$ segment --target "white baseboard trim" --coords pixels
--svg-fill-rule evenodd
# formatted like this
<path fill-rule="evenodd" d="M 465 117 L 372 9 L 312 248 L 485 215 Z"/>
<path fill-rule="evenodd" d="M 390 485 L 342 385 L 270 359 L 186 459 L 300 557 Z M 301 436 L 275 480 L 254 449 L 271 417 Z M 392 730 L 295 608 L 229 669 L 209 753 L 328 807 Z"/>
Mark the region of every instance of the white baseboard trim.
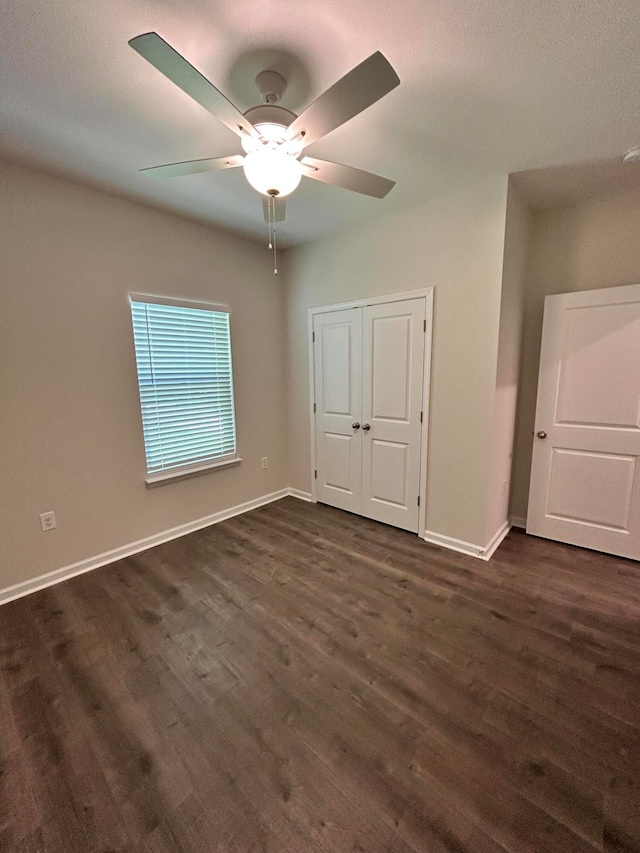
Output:
<path fill-rule="evenodd" d="M 304 501 L 309 502 L 314 502 L 311 493 L 296 489 L 292 488 L 288 488 L 288 494 L 291 496 Z"/>
<path fill-rule="evenodd" d="M 312 494 L 293 488 L 285 488 L 202 518 L 175 527 L 36 577 L 0 590 L 0 606 L 11 601 L 124 558 L 244 513 L 288 496 L 308 502 L 313 502 Z M 483 547 L 427 530 L 421 538 L 426 541 L 442 547 L 488 561 L 510 530 L 511 526 L 526 527 L 526 520 L 512 517 L 509 522 L 505 522 L 487 545 Z"/>
<path fill-rule="evenodd" d="M 511 516 L 510 520 L 511 526 L 527 530 L 526 529 L 527 523 L 527 519 L 522 517 Z"/>
<path fill-rule="evenodd" d="M 155 546 L 252 510 L 290 495 L 298 497 L 293 490 L 285 488 L 196 520 L 178 526 L 53 571 L 0 590 L 0 605 L 61 582 L 73 577 L 135 554 Z"/>
<path fill-rule="evenodd" d="M 426 531 L 422 538 L 426 541 L 454 551 L 478 558 L 488 562 L 511 529 L 511 525 L 510 521 L 506 521 L 491 539 L 487 545 L 483 546 L 439 534 L 432 531 Z"/>
<path fill-rule="evenodd" d="M 474 557 L 480 557 L 484 549 L 480 546 L 465 541 L 450 537 L 427 530 L 421 538 L 430 543 Z"/>
<path fill-rule="evenodd" d="M 490 559 L 511 529 L 511 521 L 507 519 L 485 547 L 482 554 L 479 555 L 482 559 L 488 561 Z"/>

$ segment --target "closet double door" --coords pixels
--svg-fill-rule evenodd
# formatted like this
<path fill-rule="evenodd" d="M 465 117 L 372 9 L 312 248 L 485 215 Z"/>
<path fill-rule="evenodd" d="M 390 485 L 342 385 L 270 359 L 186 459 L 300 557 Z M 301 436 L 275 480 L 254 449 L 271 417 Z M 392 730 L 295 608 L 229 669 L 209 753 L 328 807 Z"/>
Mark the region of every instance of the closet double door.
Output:
<path fill-rule="evenodd" d="M 418 532 L 426 326 L 426 298 L 412 299 L 334 311 L 314 315 L 313 333 L 315 399 L 316 493 L 318 501 L 414 532 Z"/>

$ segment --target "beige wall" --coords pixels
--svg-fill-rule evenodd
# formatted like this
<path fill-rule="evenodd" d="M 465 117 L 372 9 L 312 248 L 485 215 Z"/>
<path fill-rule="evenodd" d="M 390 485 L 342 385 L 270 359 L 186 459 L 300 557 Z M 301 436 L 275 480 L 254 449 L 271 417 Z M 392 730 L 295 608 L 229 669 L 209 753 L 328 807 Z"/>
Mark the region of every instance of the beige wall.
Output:
<path fill-rule="evenodd" d="M 0 163 L 0 474 L 2 505 L 0 516 L 0 589 L 257 497 L 286 487 L 283 286 L 273 275 L 265 249 L 250 242 L 22 167 Z M 230 304 L 239 447 L 244 462 L 239 466 L 151 489 L 144 487 L 145 465 L 128 297 L 131 290 Z M 47 533 L 40 532 L 38 513 L 54 509 L 59 528 Z M 269 457 L 269 469 L 260 470 L 261 456 Z"/>
<path fill-rule="evenodd" d="M 505 234 L 498 352 L 494 414 L 492 468 L 488 497 L 486 541 L 490 540 L 509 521 L 510 490 L 519 375 L 527 266 L 531 240 L 532 213 L 510 179 L 508 191 Z"/>
<path fill-rule="evenodd" d="M 2 486 L 0 589 L 284 488 L 310 489 L 307 311 L 308 307 L 427 287 L 435 288 L 426 530 L 483 547 L 506 518 L 508 496 L 502 496 L 502 482 L 509 479 L 518 361 L 523 274 L 530 221 L 528 210 L 504 176 L 463 180 L 428 203 L 287 252 L 280 279 L 274 279 L 263 246 L 17 165 L 0 162 L 0 183 L 3 227 L 0 232 L 0 459 Z M 144 486 L 145 468 L 128 300 L 131 290 L 230 304 L 241 466 L 150 489 Z M 543 293 L 640 280 L 640 251 L 632 242 L 640 224 L 639 198 L 632 196 L 536 216 L 530 275 L 516 462 L 511 512 L 520 515 L 527 471 L 527 418 L 535 392 L 536 356 Z M 42 534 L 37 514 L 52 509 L 56 511 L 58 530 Z M 260 457 L 269 456 L 269 470 L 260 470 Z"/>
<path fill-rule="evenodd" d="M 533 437 L 540 346 L 544 300 L 546 295 L 630 284 L 640 282 L 640 193 L 634 191 L 589 201 L 581 204 L 537 213 L 534 218 L 532 249 L 525 304 L 525 322 L 514 465 L 513 488 L 511 512 L 517 517 L 526 518 Z"/>
<path fill-rule="evenodd" d="M 435 287 L 434 327 L 427 496 L 427 530 L 479 545 L 485 545 L 487 496 L 489 487 L 494 418 L 494 405 L 507 186 L 506 175 L 470 180 L 421 206 L 388 215 L 359 228 L 299 247 L 287 253 L 289 370 L 288 449 L 290 456 L 290 486 L 310 492 L 310 411 L 307 318 L 308 307 L 427 287 Z"/>

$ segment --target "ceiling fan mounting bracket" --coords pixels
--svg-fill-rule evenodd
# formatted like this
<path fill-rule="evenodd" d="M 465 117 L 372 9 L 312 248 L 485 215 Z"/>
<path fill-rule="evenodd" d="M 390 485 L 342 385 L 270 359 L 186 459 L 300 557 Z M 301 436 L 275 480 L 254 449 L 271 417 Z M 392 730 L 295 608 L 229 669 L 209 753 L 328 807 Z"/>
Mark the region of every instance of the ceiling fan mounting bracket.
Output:
<path fill-rule="evenodd" d="M 256 78 L 255 82 L 261 97 L 264 102 L 271 105 L 276 104 L 280 101 L 287 87 L 287 82 L 282 75 L 274 71 L 266 70 L 259 73 Z"/>

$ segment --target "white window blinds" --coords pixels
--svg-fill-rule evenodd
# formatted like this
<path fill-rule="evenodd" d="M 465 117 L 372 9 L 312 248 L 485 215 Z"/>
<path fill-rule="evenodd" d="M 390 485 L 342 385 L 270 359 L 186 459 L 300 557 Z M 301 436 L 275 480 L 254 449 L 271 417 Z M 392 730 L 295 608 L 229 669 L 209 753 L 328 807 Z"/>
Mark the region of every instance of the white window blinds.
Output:
<path fill-rule="evenodd" d="M 179 303 L 132 295 L 131 302 L 134 337 L 148 475 L 200 466 L 206 463 L 236 458 L 236 438 L 229 319 L 228 309 L 196 303 Z"/>

